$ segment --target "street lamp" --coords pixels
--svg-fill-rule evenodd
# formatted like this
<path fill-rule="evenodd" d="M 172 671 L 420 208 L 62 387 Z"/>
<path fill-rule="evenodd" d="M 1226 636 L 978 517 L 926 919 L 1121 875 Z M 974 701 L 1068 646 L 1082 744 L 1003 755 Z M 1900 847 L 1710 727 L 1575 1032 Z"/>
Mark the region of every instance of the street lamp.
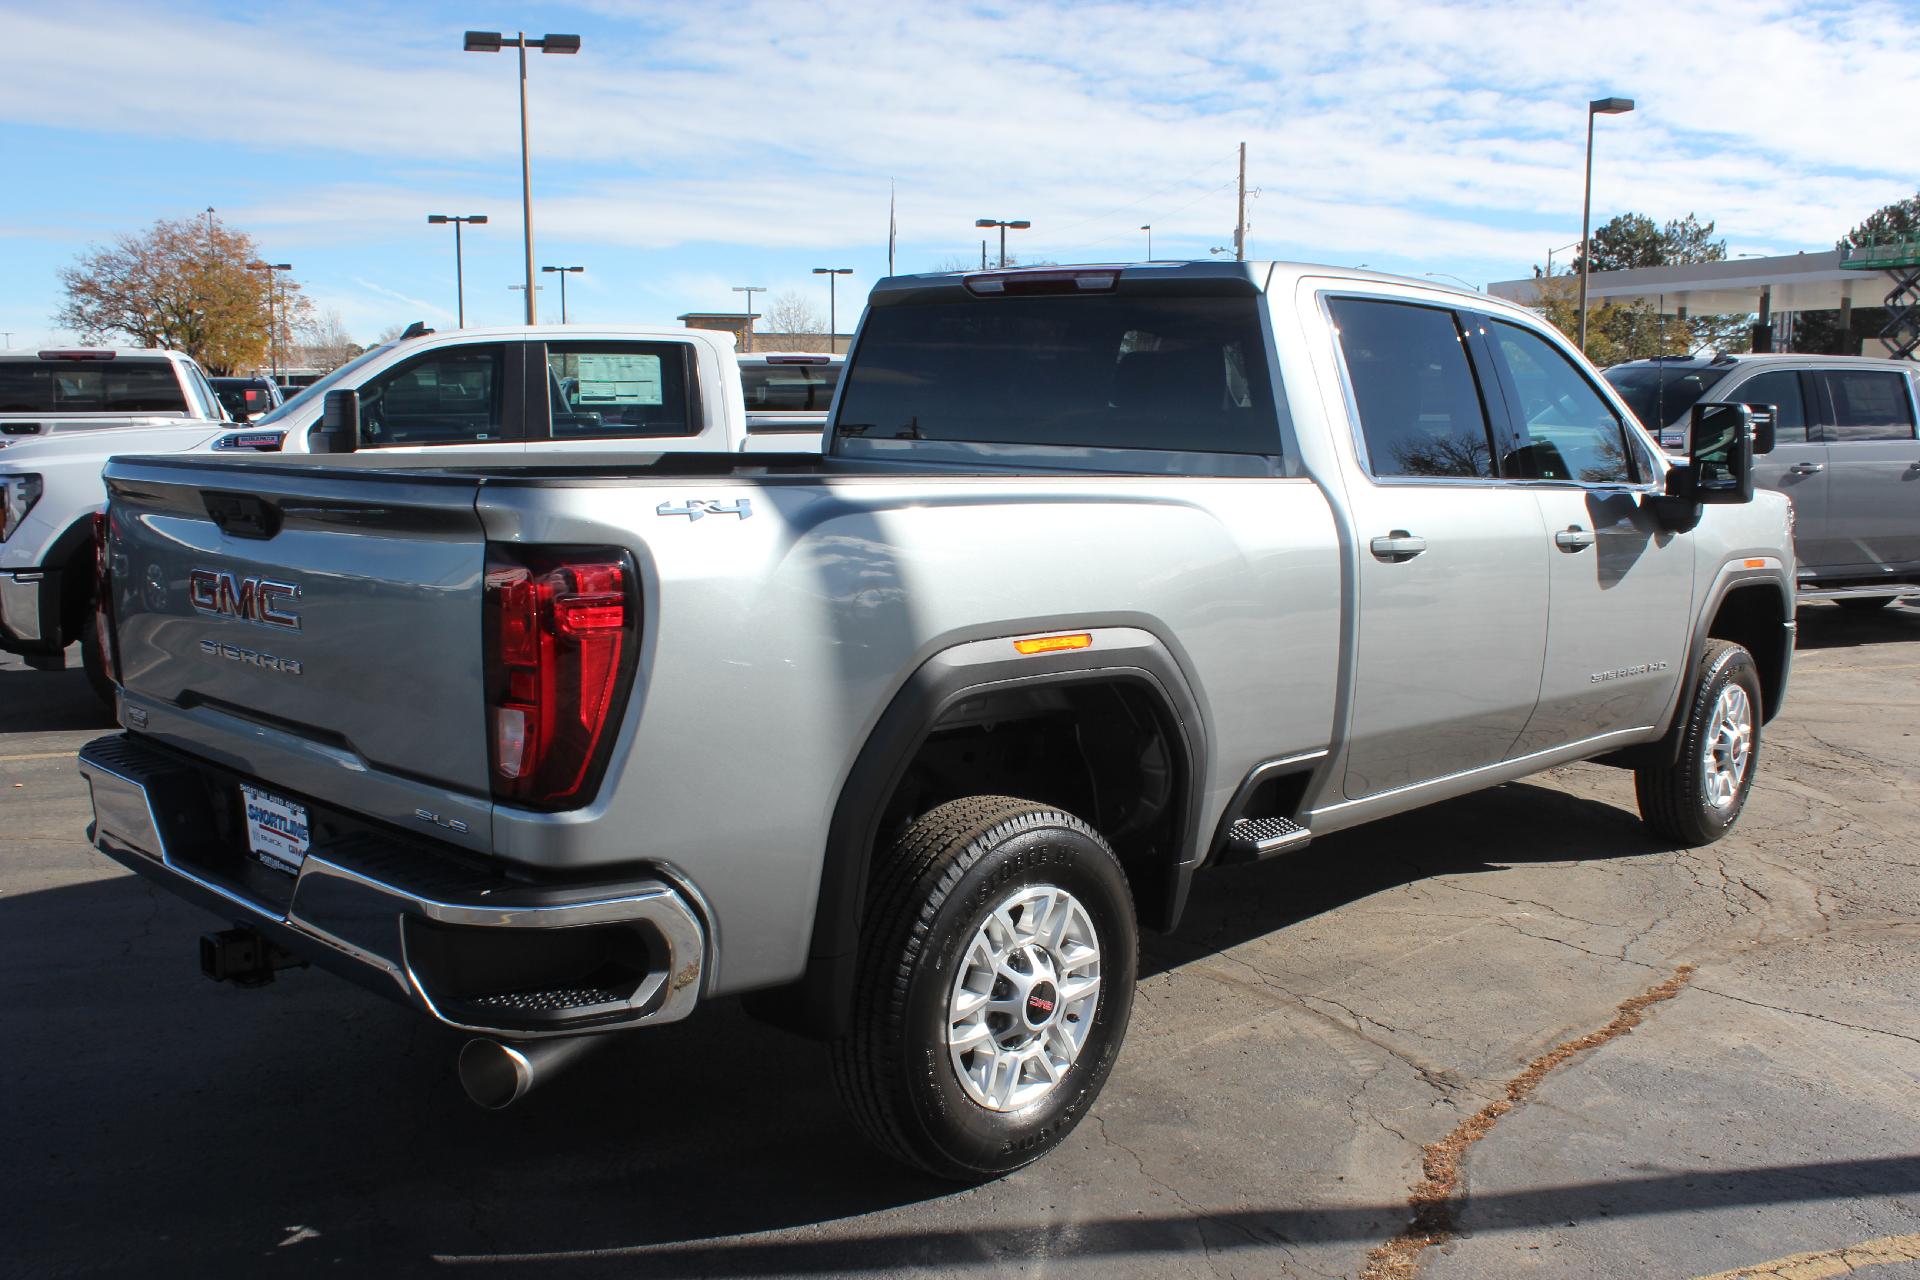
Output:
<path fill-rule="evenodd" d="M 812 273 L 828 275 L 830 291 L 829 341 L 828 350 L 832 354 L 837 348 L 836 292 L 837 276 L 851 274 L 852 268 L 827 268 L 815 267 Z"/>
<path fill-rule="evenodd" d="M 1427 278 L 1448 279 L 1456 281 L 1463 286 L 1471 290 L 1477 290 L 1475 286 L 1463 278 L 1450 273 L 1440 272 L 1426 272 L 1422 274 Z"/>
<path fill-rule="evenodd" d="M 734 286 L 731 291 L 746 293 L 746 312 L 745 350 L 749 354 L 752 350 L 753 328 L 752 297 L 755 292 L 767 292 L 765 286 Z"/>
<path fill-rule="evenodd" d="M 1552 275 L 1552 262 L 1555 254 L 1573 248 L 1579 247 L 1581 241 L 1575 241 L 1566 245 L 1550 248 L 1547 253 L 1545 276 L 1550 279 Z"/>
<path fill-rule="evenodd" d="M 262 270 L 268 273 L 270 325 L 270 362 L 275 383 L 279 382 L 278 350 L 279 340 L 279 326 L 275 288 L 275 273 L 283 273 L 292 271 L 291 264 L 284 263 L 274 264 L 263 262 L 254 262 L 249 264 L 250 269 Z"/>
<path fill-rule="evenodd" d="M 550 34 L 538 39 L 530 39 L 520 31 L 510 41 L 499 32 L 466 31 L 463 49 L 468 52 L 496 53 L 508 45 L 517 47 L 519 55 L 520 118 L 523 180 L 523 222 L 525 246 L 525 273 L 526 321 L 529 326 L 537 323 L 535 298 L 533 233 L 531 220 L 530 173 L 526 95 L 526 51 L 530 46 L 548 54 L 578 54 L 582 42 L 578 35 Z"/>
<path fill-rule="evenodd" d="M 974 225 L 978 228 L 999 228 L 1000 238 L 999 266 L 1004 269 L 1007 265 L 1006 240 L 1006 232 L 1009 228 L 1022 230 L 1031 228 L 1032 223 L 1027 220 L 999 220 L 988 218 L 979 218 Z"/>
<path fill-rule="evenodd" d="M 1152 247 L 1152 224 L 1143 224 L 1139 229 L 1146 233 L 1146 260 L 1150 262 L 1153 260 Z"/>
<path fill-rule="evenodd" d="M 1588 113 L 1585 188 L 1581 245 L 1581 264 L 1579 294 L 1578 346 L 1584 356 L 1586 350 L 1587 328 L 1588 280 L 1590 269 L 1590 222 L 1594 118 L 1598 114 L 1618 115 L 1634 111 L 1633 99 L 1609 97 L 1590 101 Z"/>
<path fill-rule="evenodd" d="M 464 328 L 464 301 L 461 232 L 463 224 L 486 224 L 489 220 L 487 215 L 457 215 L 429 214 L 426 222 L 434 225 L 451 224 L 455 227 L 456 250 L 457 326 Z"/>
<path fill-rule="evenodd" d="M 567 324 L 566 286 L 565 281 L 567 273 L 580 273 L 584 271 L 584 266 L 543 266 L 539 269 L 544 273 L 560 273 L 560 291 L 562 311 L 562 325 Z"/>

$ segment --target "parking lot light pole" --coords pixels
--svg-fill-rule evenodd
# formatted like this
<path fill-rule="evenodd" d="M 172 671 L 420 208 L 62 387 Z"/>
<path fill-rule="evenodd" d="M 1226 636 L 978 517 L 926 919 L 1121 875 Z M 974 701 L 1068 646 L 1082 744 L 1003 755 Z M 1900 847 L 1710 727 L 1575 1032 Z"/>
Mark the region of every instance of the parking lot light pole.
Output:
<path fill-rule="evenodd" d="M 269 294 L 269 330 L 270 363 L 275 383 L 280 382 L 278 361 L 279 327 L 275 286 L 275 274 L 292 271 L 291 264 L 284 263 L 274 264 L 263 262 L 254 262 L 249 264 L 250 269 L 267 271 Z"/>
<path fill-rule="evenodd" d="M 457 327 L 464 328 L 464 306 L 463 267 L 461 237 L 462 224 L 487 224 L 488 215 L 457 215 L 429 214 L 426 220 L 432 225 L 453 224 L 455 232 L 456 256 Z"/>
<path fill-rule="evenodd" d="M 525 247 L 525 273 L 526 321 L 529 326 L 537 323 L 534 277 L 534 254 L 530 191 L 530 167 L 526 88 L 526 51 L 530 46 L 549 54 L 577 54 L 581 46 L 580 36 L 568 34 L 549 34 L 537 39 L 529 39 L 524 32 L 518 32 L 510 41 L 499 32 L 466 31 L 463 47 L 466 52 L 496 53 L 510 44 L 517 48 L 519 55 L 520 122 L 523 188 L 523 223 Z"/>
<path fill-rule="evenodd" d="M 999 254 L 999 267 L 1004 269 L 1008 265 L 1006 246 L 1006 233 L 1008 229 L 1030 229 L 1032 223 L 1027 220 L 1000 220 L 988 218 L 979 218 L 974 225 L 978 228 L 998 228 L 1000 237 Z"/>
<path fill-rule="evenodd" d="M 1594 117 L 1600 114 L 1612 115 L 1629 113 L 1634 110 L 1634 100 L 1625 98 L 1610 97 L 1591 101 L 1588 112 L 1585 181 L 1582 232 L 1580 243 L 1581 265 L 1579 288 L 1578 346 L 1583 355 L 1586 353 L 1588 317 L 1588 279 L 1590 268 L 1590 222 L 1594 128 Z"/>
<path fill-rule="evenodd" d="M 544 273 L 558 273 L 560 277 L 560 294 L 562 313 L 562 325 L 568 323 L 566 297 L 566 275 L 570 273 L 580 273 L 584 271 L 584 266 L 575 266 L 543 266 L 539 269 Z"/>
<path fill-rule="evenodd" d="M 746 317 L 745 342 L 744 350 L 749 354 L 753 348 L 753 321 L 752 304 L 751 300 L 754 293 L 767 291 L 764 286 L 734 286 L 731 291 L 746 293 L 746 301 L 745 312 Z"/>
<path fill-rule="evenodd" d="M 830 354 L 835 352 L 837 345 L 836 276 L 851 274 L 852 268 L 837 268 L 815 267 L 812 274 L 828 276 L 830 293 L 829 336 L 828 350 Z"/>
<path fill-rule="evenodd" d="M 1153 261 L 1152 246 L 1152 224 L 1143 224 L 1140 228 L 1146 235 L 1146 261 Z"/>

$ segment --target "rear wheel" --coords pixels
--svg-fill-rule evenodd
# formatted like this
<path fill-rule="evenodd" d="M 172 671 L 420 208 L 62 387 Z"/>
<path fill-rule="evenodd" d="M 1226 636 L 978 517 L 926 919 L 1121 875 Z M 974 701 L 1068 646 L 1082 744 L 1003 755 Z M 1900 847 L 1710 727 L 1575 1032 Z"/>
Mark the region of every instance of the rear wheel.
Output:
<path fill-rule="evenodd" d="M 865 1134 L 891 1156 L 939 1176 L 971 1182 L 1009 1172 L 1035 1160 L 1060 1143 L 1088 1111 L 1111 1070 L 1127 1028 L 1137 966 L 1136 922 L 1125 874 L 1104 839 L 1077 818 L 1054 808 L 1008 797 L 973 797 L 939 806 L 911 826 L 876 868 L 864 923 L 851 1031 L 833 1047 L 834 1073 L 842 1095 Z"/>
<path fill-rule="evenodd" d="M 1746 801 L 1759 760 L 1762 696 L 1758 670 L 1749 652 L 1737 643 L 1718 639 L 1708 641 L 1700 666 L 1701 676 L 1688 705 L 1678 758 L 1672 763 L 1636 769 L 1636 795 L 1644 823 L 1656 834 L 1686 848 L 1717 842 L 1734 824 Z"/>
<path fill-rule="evenodd" d="M 1855 612 L 1870 612 L 1883 609 L 1894 602 L 1895 597 L 1890 596 L 1882 597 L 1844 597 L 1836 599 L 1834 603 L 1844 609 Z"/>

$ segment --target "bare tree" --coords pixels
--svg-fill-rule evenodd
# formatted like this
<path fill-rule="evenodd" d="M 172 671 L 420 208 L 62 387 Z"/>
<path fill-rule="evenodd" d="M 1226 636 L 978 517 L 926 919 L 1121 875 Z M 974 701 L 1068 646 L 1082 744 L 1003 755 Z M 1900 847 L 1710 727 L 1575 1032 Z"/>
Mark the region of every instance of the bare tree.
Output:
<path fill-rule="evenodd" d="M 56 323 L 79 332 L 86 341 L 101 341 L 120 334 L 141 345 L 183 350 L 216 374 L 262 364 L 277 326 L 283 351 L 294 329 L 308 324 L 312 308 L 297 284 L 283 275 L 254 269 L 261 256 L 251 237 L 214 219 L 157 220 L 146 232 L 119 236 L 111 246 L 93 248 L 59 274 L 67 299 L 55 315 Z"/>
<path fill-rule="evenodd" d="M 346 331 L 338 311 L 330 310 L 310 323 L 302 334 L 304 341 L 293 346 L 291 362 L 329 371 L 360 354 L 363 349 Z"/>
<path fill-rule="evenodd" d="M 785 291 L 773 297 L 764 314 L 764 327 L 768 332 L 794 334 L 824 334 L 827 329 L 827 319 L 823 311 L 810 303 L 796 291 Z"/>

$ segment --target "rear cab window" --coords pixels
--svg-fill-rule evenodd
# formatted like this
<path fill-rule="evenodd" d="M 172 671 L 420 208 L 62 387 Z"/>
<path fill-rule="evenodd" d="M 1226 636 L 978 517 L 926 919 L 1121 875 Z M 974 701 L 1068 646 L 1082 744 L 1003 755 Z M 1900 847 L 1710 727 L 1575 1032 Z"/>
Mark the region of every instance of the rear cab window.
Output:
<path fill-rule="evenodd" d="M 46 359 L 0 360 L 0 413 L 192 413 L 181 379 L 168 359 L 117 356 L 109 359 Z"/>
<path fill-rule="evenodd" d="M 1280 404 L 1268 375 L 1259 296 L 1251 292 L 1200 296 L 1108 285 L 1106 291 L 1079 291 L 1069 282 L 1069 293 L 975 297 L 956 288 L 871 307 L 845 374 L 834 428 L 840 439 L 1044 446 L 1075 450 L 1136 450 L 1276 456 L 1281 453 Z"/>
<path fill-rule="evenodd" d="M 693 391 L 693 347 L 688 343 L 597 341 L 547 344 L 548 388 L 552 437 L 556 440 L 574 439 L 689 436 L 700 431 L 698 408 Z"/>

